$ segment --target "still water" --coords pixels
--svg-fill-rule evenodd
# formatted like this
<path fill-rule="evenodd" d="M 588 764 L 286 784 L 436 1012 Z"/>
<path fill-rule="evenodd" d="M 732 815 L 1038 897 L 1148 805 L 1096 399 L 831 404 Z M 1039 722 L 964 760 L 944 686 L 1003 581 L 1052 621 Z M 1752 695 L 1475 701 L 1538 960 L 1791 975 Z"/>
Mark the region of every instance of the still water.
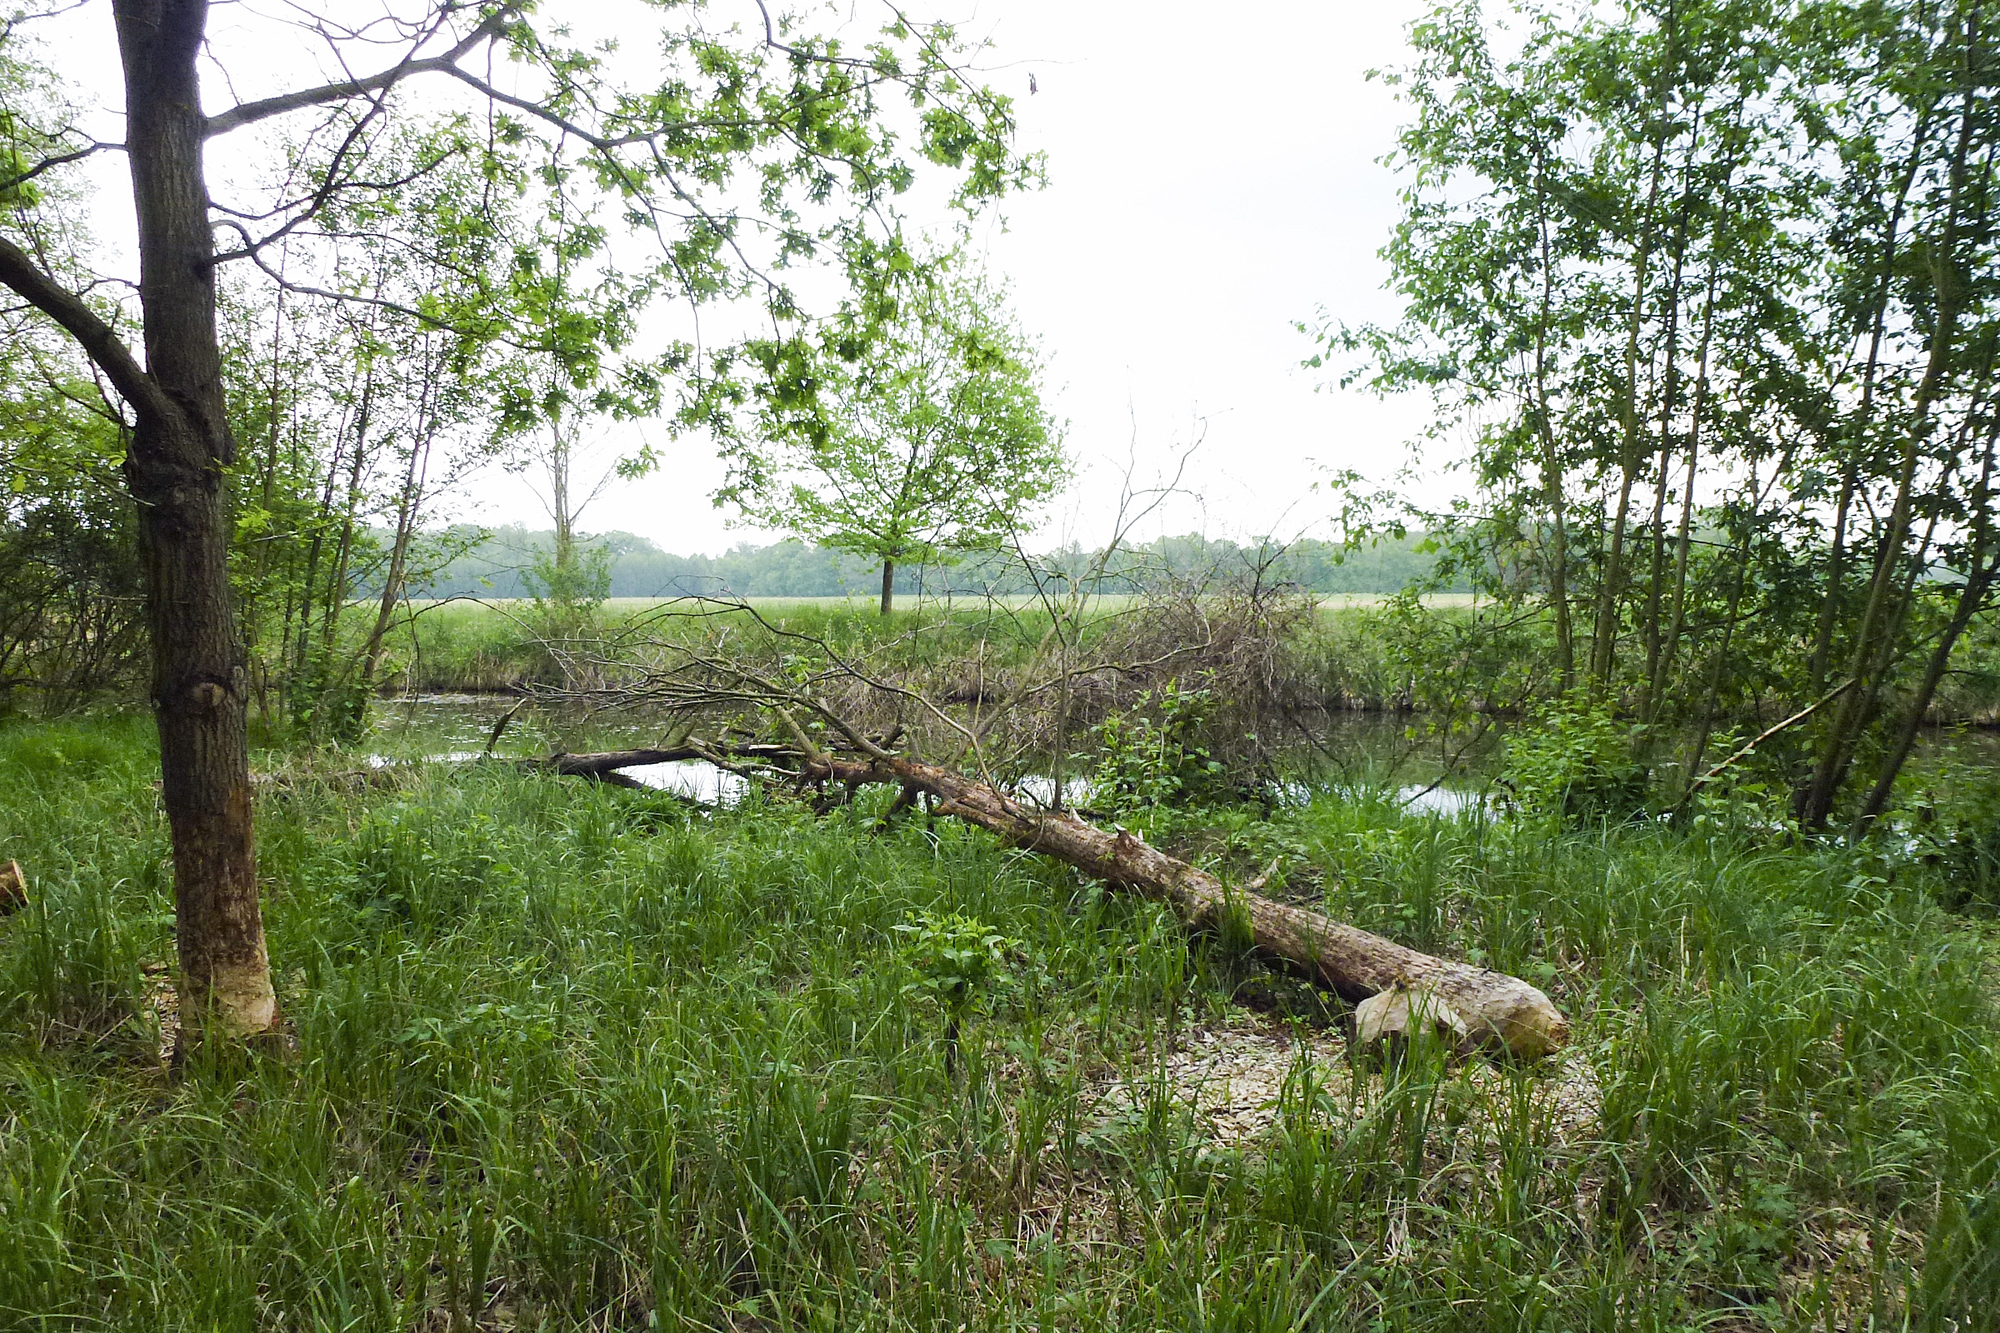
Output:
<path fill-rule="evenodd" d="M 1406 720 L 1385 714 L 1336 714 L 1322 747 L 1307 759 L 1320 782 L 1363 783 L 1396 791 L 1409 811 L 1452 817 L 1491 805 L 1486 785 L 1478 776 L 1491 744 L 1449 782 L 1439 782 L 1440 756 L 1409 738 Z M 496 724 L 518 701 L 500 695 L 426 694 L 383 701 L 376 710 L 369 763 L 383 765 L 419 760 L 465 761 L 481 756 Z M 495 753 L 519 757 L 659 746 L 669 726 L 656 712 L 634 708 L 585 713 L 526 707 L 511 719 Z M 732 806 L 748 788 L 746 779 L 700 760 L 632 767 L 621 771 L 646 785 L 714 806 Z M 1015 780 L 1012 793 L 1025 803 L 1047 806 L 1054 802 L 1054 781 L 1047 775 L 1030 773 Z M 1069 804 L 1087 805 L 1092 791 L 1088 779 L 1071 776 L 1063 785 Z M 1312 794 L 1306 782 L 1287 781 L 1277 788 L 1280 800 L 1303 804 Z"/>

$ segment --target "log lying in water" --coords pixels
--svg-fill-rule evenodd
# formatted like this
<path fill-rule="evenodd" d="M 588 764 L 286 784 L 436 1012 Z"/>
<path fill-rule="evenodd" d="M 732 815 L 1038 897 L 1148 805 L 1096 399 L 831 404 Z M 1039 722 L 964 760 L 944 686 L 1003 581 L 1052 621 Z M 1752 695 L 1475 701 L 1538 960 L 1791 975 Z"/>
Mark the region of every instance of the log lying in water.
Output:
<path fill-rule="evenodd" d="M 619 771 L 624 768 L 707 758 L 706 753 L 686 746 L 664 749 L 644 749 L 582 754 L 557 753 L 547 758 L 518 761 L 522 767 L 567 776 L 582 777 L 622 787 L 642 789 L 645 785 Z"/>
<path fill-rule="evenodd" d="M 632 789 L 646 789 L 646 785 L 621 772 L 625 768 L 694 761 L 729 764 L 745 761 L 764 766 L 780 760 L 796 760 L 797 751 L 785 746 L 761 745 L 737 745 L 713 748 L 698 741 L 666 748 L 648 748 L 596 753 L 558 753 L 548 757 L 515 761 L 523 768 L 566 776 L 574 776 Z"/>
<path fill-rule="evenodd" d="M 848 784 L 888 783 L 929 794 L 939 802 L 935 811 L 977 825 L 1022 848 L 1055 857 L 1108 884 L 1168 903 L 1191 928 L 1244 928 L 1253 947 L 1296 968 L 1352 1001 L 1398 986 L 1421 987 L 1441 997 L 1464 1020 L 1474 1041 L 1523 1059 L 1538 1059 L 1564 1046 L 1570 1024 L 1542 991 L 1512 976 L 1428 955 L 1311 911 L 1238 888 L 1162 852 L 1124 830 L 1106 832 L 1067 812 L 1050 812 L 1021 805 L 993 787 L 953 771 L 894 755 L 862 760 L 816 756 L 802 761 L 806 780 Z M 624 766 L 667 761 L 649 756 L 667 752 L 637 751 L 619 754 L 557 756 L 542 763 L 555 771 L 600 778 Z M 667 756 L 715 758 L 712 748 L 697 754 Z M 762 760 L 778 747 L 758 747 Z"/>

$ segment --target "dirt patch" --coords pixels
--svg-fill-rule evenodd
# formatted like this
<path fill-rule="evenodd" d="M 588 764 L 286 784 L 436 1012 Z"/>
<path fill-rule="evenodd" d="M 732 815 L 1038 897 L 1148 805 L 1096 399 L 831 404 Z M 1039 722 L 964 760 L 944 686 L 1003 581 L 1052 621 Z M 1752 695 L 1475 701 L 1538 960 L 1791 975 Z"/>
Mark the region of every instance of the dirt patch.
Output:
<path fill-rule="evenodd" d="M 1381 1076 L 1349 1062 L 1345 1037 L 1335 1029 L 1314 1030 L 1280 1024 L 1251 1014 L 1239 1013 L 1190 1031 L 1154 1068 L 1109 1081 L 1100 1090 L 1098 1122 L 1105 1129 L 1140 1112 L 1163 1089 L 1178 1105 L 1187 1109 L 1202 1132 L 1220 1145 L 1247 1146 L 1268 1132 L 1277 1119 L 1286 1082 L 1306 1063 L 1328 1114 L 1344 1114 L 1357 1121 L 1370 1114 L 1382 1086 Z M 1580 1150 L 1598 1139 L 1601 1092 L 1594 1067 L 1572 1048 L 1536 1066 L 1528 1087 L 1530 1116 L 1543 1125 L 1554 1146 Z M 1473 1144 L 1497 1152 L 1501 1121 L 1512 1115 L 1518 1072 L 1475 1057 L 1454 1066 L 1448 1078 L 1458 1084 L 1469 1110 Z"/>

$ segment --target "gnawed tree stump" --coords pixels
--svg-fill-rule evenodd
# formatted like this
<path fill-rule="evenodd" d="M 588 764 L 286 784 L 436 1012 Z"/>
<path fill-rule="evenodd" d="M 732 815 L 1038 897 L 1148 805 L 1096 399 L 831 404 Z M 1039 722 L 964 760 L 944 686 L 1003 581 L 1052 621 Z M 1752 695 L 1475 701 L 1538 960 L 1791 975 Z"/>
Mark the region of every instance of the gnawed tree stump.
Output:
<path fill-rule="evenodd" d="M 1353 1002 L 1399 987 L 1419 989 L 1438 996 L 1463 1023 L 1469 1043 L 1532 1061 L 1560 1049 L 1568 1040 L 1569 1024 L 1541 990 L 1515 977 L 1422 953 L 1324 915 L 1234 886 L 1154 848 L 1125 830 L 1106 832 L 1071 814 L 1026 807 L 991 786 L 945 768 L 891 754 L 865 759 L 800 754 L 780 746 L 731 748 L 694 741 L 683 751 L 631 751 L 600 755 L 561 755 L 534 763 L 547 769 L 601 780 L 621 767 L 689 758 L 797 763 L 803 781 L 847 785 L 887 783 L 934 797 L 936 812 L 985 828 L 1015 846 L 1054 857 L 1112 886 L 1168 903 L 1189 927 L 1240 932 L 1256 950 L 1295 968 Z"/>
<path fill-rule="evenodd" d="M 1380 1047 L 1393 1057 L 1414 1041 L 1430 1038 L 1444 1043 L 1455 1052 L 1462 1053 L 1477 1045 L 1464 1021 L 1446 1001 L 1428 987 L 1410 987 L 1398 984 L 1364 999 L 1355 1009 L 1353 1043 L 1356 1051 L 1372 1051 Z"/>

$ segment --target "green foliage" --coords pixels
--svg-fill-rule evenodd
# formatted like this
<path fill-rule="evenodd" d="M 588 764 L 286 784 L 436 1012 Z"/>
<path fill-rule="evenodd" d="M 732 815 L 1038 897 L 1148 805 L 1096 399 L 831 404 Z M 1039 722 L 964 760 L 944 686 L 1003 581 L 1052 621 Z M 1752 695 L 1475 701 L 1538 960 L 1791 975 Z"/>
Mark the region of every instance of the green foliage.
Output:
<path fill-rule="evenodd" d="M 977 920 L 964 915 L 925 912 L 896 925 L 895 930 L 905 937 L 904 957 L 915 976 L 904 988 L 904 995 L 924 997 L 938 1003 L 954 1028 L 989 1000 L 994 986 L 1006 976 L 1008 952 L 1014 943 Z"/>
<path fill-rule="evenodd" d="M 910 264 L 810 334 L 752 344 L 748 353 L 761 372 L 753 423 L 726 446 L 732 477 L 718 499 L 736 502 L 750 518 L 839 550 L 889 563 L 930 563 L 1000 546 L 1025 530 L 1031 508 L 1060 489 L 1069 472 L 1057 429 L 1041 405 L 1035 349 L 1005 315 L 1004 295 L 954 252 L 930 263 Z"/>
<path fill-rule="evenodd" d="M 114 424 L 75 405 L 83 386 L 71 383 L 56 389 L 8 380 L 9 371 L 36 373 L 9 352 L 0 352 L 0 470 L 10 477 L 10 490 L 0 497 L 0 710 L 58 713 L 134 690 L 144 671 L 140 598 L 142 586 L 133 513 L 115 490 L 117 460 L 123 448 Z"/>
<path fill-rule="evenodd" d="M 271 947 L 298 1050 L 291 1059 L 163 1076 L 154 1014 L 172 937 L 146 719 L 0 728 L 0 844 L 30 868 L 37 906 L 0 922 L 0 1324 L 159 1328 L 660 1326 L 1460 1329 L 1472 1316 L 1508 1328 L 1864 1327 L 1882 1309 L 1915 1329 L 1977 1328 L 1991 1306 L 2000 1076 L 1989 940 L 1938 910 L 1930 869 L 1881 866 L 1871 851 L 1635 826 L 1405 817 L 1378 791 L 1325 793 L 1264 823 L 1293 846 L 1289 893 L 1365 927 L 1535 980 L 1576 1023 L 1573 1051 L 1548 1070 L 1422 1059 L 1358 1078 L 1322 1038 L 1298 1043 L 1228 1005 L 1246 963 L 1165 912 L 944 820 L 875 832 L 886 789 L 822 820 L 782 796 L 704 816 L 671 799 L 484 765 L 401 774 L 394 789 L 322 783 L 295 756 L 290 783 L 259 796 Z M 1237 1143 L 1188 1107 L 1190 1039 L 1276 1061 L 1271 1127 Z M 952 1084 L 937 1059 L 935 1021 L 905 993 L 926 924 L 939 977 L 971 977 L 988 1010 Z M 1069 1207 L 1074 1230 L 1035 1228 Z"/>
<path fill-rule="evenodd" d="M 545 679 L 563 679 L 566 658 L 600 630 L 600 612 L 611 588 L 611 551 L 603 545 L 570 545 L 566 551 L 559 545 L 545 551 L 537 551 L 524 578 L 533 599 L 529 627 L 542 646 L 536 675 Z"/>
<path fill-rule="evenodd" d="M 403 925 L 420 938 L 448 929 L 483 897 L 490 877 L 505 870 L 494 853 L 496 831 L 490 817 L 480 813 L 469 819 L 457 819 L 433 806 L 396 802 L 372 809 L 353 837 L 352 895 L 363 920 L 372 925 Z"/>
<path fill-rule="evenodd" d="M 1645 729 L 1620 716 L 1613 702 L 1573 693 L 1546 704 L 1507 738 L 1501 784 L 1523 811 L 1570 825 L 1628 821 L 1647 813 L 1651 770 L 1640 758 Z"/>
<path fill-rule="evenodd" d="M 1197 742 L 1210 714 L 1211 696 L 1206 689 L 1185 690 L 1176 679 L 1141 695 L 1133 710 L 1105 718 L 1092 731 L 1098 762 L 1090 781 L 1090 807 L 1106 815 L 1133 816 L 1159 808 L 1201 806 L 1220 799 L 1233 791 L 1225 767 Z"/>
<path fill-rule="evenodd" d="M 1713 731 L 1799 711 L 1848 678 L 1853 686 L 1789 737 L 1795 816 L 1806 829 L 1875 818 L 1921 723 L 1953 672 L 1962 637 L 2000 586 L 2000 501 L 1989 422 L 2000 322 L 2000 250 L 1983 163 L 2000 142 L 2000 100 L 1980 71 L 1993 59 L 1992 37 L 1978 3 L 1744 4 L 1729 0 L 1577 6 L 1517 0 L 1500 16 L 1475 3 L 1440 4 L 1411 26 L 1408 66 L 1383 74 L 1409 111 L 1391 160 L 1402 176 L 1402 215 L 1384 251 L 1405 310 L 1391 326 L 1326 325 L 1315 365 L 1352 357 L 1345 379 L 1437 400 L 1431 441 L 1472 439 L 1473 493 L 1443 513 L 1410 516 L 1441 541 L 1440 573 L 1469 579 L 1505 618 L 1539 619 L 1551 638 L 1545 696 L 1582 687 L 1621 699 L 1642 720 L 1683 722 L 1701 736 L 1685 753 L 1698 764 Z"/>
<path fill-rule="evenodd" d="M 634 68 L 573 44 L 567 29 L 534 8 L 433 3 L 408 32 L 427 53 L 381 67 L 347 94 L 321 89 L 291 115 L 268 101 L 210 126 L 217 136 L 263 121 L 235 182 L 243 208 L 218 221 L 219 337 L 235 455 L 227 473 L 236 537 L 230 563 L 254 708 L 269 729 L 344 744 L 361 736 L 369 698 L 397 665 L 385 643 L 418 614 L 406 595 L 457 554 L 458 542 L 434 528 L 450 492 L 495 457 L 514 454 L 530 427 L 665 414 L 704 428 L 721 400 L 755 379 L 756 357 L 682 340 L 634 348 L 644 309 L 662 298 L 690 305 L 762 299 L 773 321 L 789 327 L 808 307 L 787 284 L 809 270 L 863 300 L 908 263 L 895 202 L 933 163 L 966 217 L 992 198 L 1039 182 L 1039 163 L 1014 149 L 1011 102 L 963 77 L 966 43 L 946 25 L 891 20 L 856 47 L 789 13 L 761 25 L 712 24 L 693 7 L 632 2 L 619 25 L 651 29 L 651 57 Z M 46 565 L 81 613 L 34 589 L 0 610 L 0 692 L 31 671 L 62 707 L 136 674 L 133 590 L 116 577 L 135 552 L 90 504 L 81 544 L 46 538 L 32 520 L 77 518 L 80 506 L 32 460 L 7 458 L 10 492 L 0 524 L 0 586 L 18 569 Z M 99 257 L 67 208 L 83 187 L 78 162 L 107 147 L 82 135 L 70 95 L 32 43 L 45 24 L 0 23 L 0 230 L 47 281 L 98 307 L 115 341 L 128 321 L 109 294 L 131 285 L 91 266 Z M 127 407 L 97 408 L 111 375 L 90 376 L 86 356 L 117 365 L 106 350 L 74 344 L 33 282 L 14 281 L 26 296 L 0 316 L 0 416 L 29 385 L 100 413 L 99 434 L 117 434 Z M 400 86 L 459 76 L 478 90 L 480 55 L 520 66 L 534 101 L 501 91 L 446 111 Z M 567 540 L 541 598 L 561 622 L 604 592 L 594 564 L 571 568 Z M 376 69 L 381 51 L 359 29 L 330 36 L 333 59 Z M 78 644 L 119 670 L 70 670 Z M 557 496 L 565 537 L 579 505 Z M 626 476 L 652 465 L 650 452 L 618 468 Z M 0 420 L 11 453 L 17 422 Z"/>
<path fill-rule="evenodd" d="M 1988 911 L 2000 906 L 2000 772 L 1975 739 L 1969 737 L 1930 752 L 1903 774 L 1896 811 L 1885 831 L 1885 853 L 1905 862 L 1923 864 L 1939 876 L 1946 903 L 1958 909 L 1975 905 Z"/>

